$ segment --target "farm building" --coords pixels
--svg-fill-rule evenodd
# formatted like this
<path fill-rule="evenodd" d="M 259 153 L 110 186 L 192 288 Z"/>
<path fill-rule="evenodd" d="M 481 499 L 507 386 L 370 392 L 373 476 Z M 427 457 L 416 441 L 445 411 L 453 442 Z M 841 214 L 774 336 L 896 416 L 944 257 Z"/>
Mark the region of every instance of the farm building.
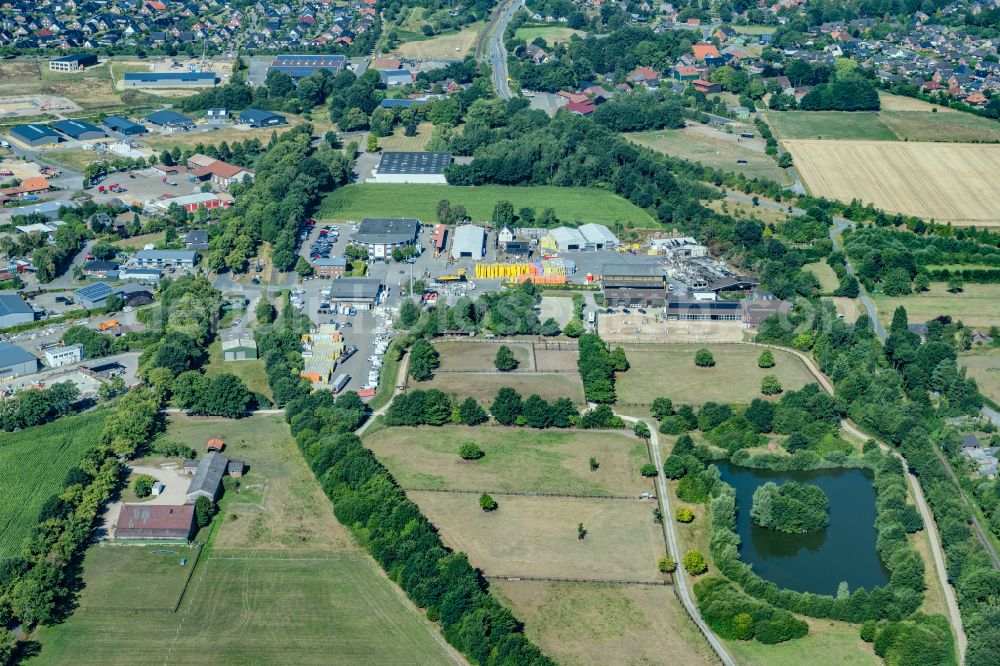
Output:
<path fill-rule="evenodd" d="M 393 249 L 416 245 L 420 221 L 414 218 L 363 218 L 356 233 L 352 237 L 351 242 L 354 246 L 366 249 L 370 258 L 383 258 L 391 255 Z"/>
<path fill-rule="evenodd" d="M 57 367 L 74 363 L 79 362 L 83 359 L 83 344 L 75 344 L 47 350 L 45 352 L 46 365 L 49 367 Z"/>
<path fill-rule="evenodd" d="M 346 272 L 347 262 L 345 258 L 341 257 L 324 258 L 322 257 L 314 260 L 313 264 L 316 275 L 322 278 L 338 278 L 343 276 Z"/>
<path fill-rule="evenodd" d="M 129 541 L 185 543 L 190 539 L 195 530 L 195 513 L 193 504 L 172 505 L 123 504 L 117 522 L 114 538 L 119 541 Z"/>
<path fill-rule="evenodd" d="M 252 336 L 243 331 L 238 331 L 228 330 L 223 333 L 221 345 L 224 361 L 239 361 L 257 359 L 258 355 L 257 345 Z"/>
<path fill-rule="evenodd" d="M 18 346 L 10 343 L 0 342 L 0 380 L 13 378 L 34 373 L 38 370 L 38 360 L 30 353 Z"/>
<path fill-rule="evenodd" d="M 17 295 L 9 294 L 0 294 L 0 329 L 33 322 L 35 317 L 35 313 L 32 307 L 25 301 Z"/>
<path fill-rule="evenodd" d="M 197 260 L 197 252 L 185 250 L 141 250 L 134 255 L 131 262 L 138 267 L 153 268 L 176 267 L 193 268 Z"/>
<path fill-rule="evenodd" d="M 593 223 L 588 223 L 580 226 L 578 229 L 583 236 L 586 242 L 585 249 L 595 250 L 608 249 L 616 248 L 619 243 L 617 237 L 604 225 Z"/>
<path fill-rule="evenodd" d="M 98 64 L 98 59 L 97 55 L 91 54 L 75 54 L 61 57 L 49 61 L 49 65 L 50 71 L 61 72 L 73 72 L 82 71 L 88 67 L 94 66 Z"/>
<path fill-rule="evenodd" d="M 478 260 L 483 258 L 485 249 L 486 237 L 486 232 L 482 227 L 468 224 L 456 227 L 451 252 L 452 259 L 458 259 L 466 257 L 472 258 Z"/>
<path fill-rule="evenodd" d="M 421 100 L 399 99 L 385 99 L 380 102 L 379 107 L 385 109 L 402 108 L 407 109 L 426 103 Z"/>
<path fill-rule="evenodd" d="M 667 295 L 667 285 L 662 269 L 655 265 L 641 265 L 620 263 L 605 265 L 602 270 L 602 287 L 605 300 L 608 305 L 613 307 L 630 306 L 642 306 L 659 307 L 664 305 Z"/>
<path fill-rule="evenodd" d="M 307 77 L 321 70 L 327 70 L 334 76 L 344 70 L 347 62 L 346 56 L 340 55 L 303 55 L 288 54 L 276 56 L 268 68 L 267 73 L 274 71 L 280 71 L 285 73 L 295 80 Z"/>
<path fill-rule="evenodd" d="M 179 88 L 202 87 L 214 87 L 218 81 L 218 77 L 213 72 L 142 72 L 138 73 L 125 73 L 123 83 L 126 88 Z"/>
<path fill-rule="evenodd" d="M 31 123 L 33 124 L 27 124 L 17 125 L 10 128 L 9 133 L 11 137 L 22 143 L 32 147 L 53 144 L 57 144 L 63 140 L 59 134 L 50 128 L 44 125 Z"/>
<path fill-rule="evenodd" d="M 188 500 L 193 502 L 199 497 L 206 497 L 214 502 L 220 495 L 222 478 L 227 470 L 229 459 L 220 453 L 214 451 L 205 455 L 199 462 L 193 478 L 186 493 Z"/>
<path fill-rule="evenodd" d="M 217 438 L 210 438 L 206 444 L 206 450 L 209 452 L 220 452 L 225 449 L 225 444 L 224 440 Z"/>
<path fill-rule="evenodd" d="M 240 117 L 240 123 L 249 125 L 256 128 L 278 126 L 287 124 L 287 120 L 284 116 L 268 111 L 257 109 L 248 108 L 241 112 Z"/>
<path fill-rule="evenodd" d="M 768 317 L 777 314 L 787 314 L 791 309 L 791 304 L 787 301 L 778 298 L 772 293 L 764 291 L 753 290 L 748 298 L 741 300 L 743 311 L 742 320 L 746 328 L 751 331 L 756 331 L 761 322 Z"/>
<path fill-rule="evenodd" d="M 103 125 L 109 130 L 117 132 L 129 136 L 144 134 L 148 131 L 146 127 L 140 124 L 119 116 L 110 116 L 104 119 Z"/>
<path fill-rule="evenodd" d="M 187 212 L 192 213 L 196 212 L 199 208 L 203 207 L 208 209 L 225 208 L 231 205 L 235 200 L 227 194 L 216 194 L 209 192 L 198 192 L 198 193 L 157 201 L 152 205 L 157 209 L 164 212 L 169 211 L 171 205 L 175 204 L 183 208 Z"/>
<path fill-rule="evenodd" d="M 145 120 L 151 123 L 159 126 L 181 128 L 191 128 L 195 124 L 193 120 L 179 113 L 169 110 L 161 110 L 152 113 L 146 116 Z"/>
<path fill-rule="evenodd" d="M 328 295 L 328 301 L 333 305 L 354 307 L 360 310 L 368 310 L 373 308 L 377 302 L 382 288 L 381 280 L 374 278 L 345 278 L 331 282 L 330 288 L 323 293 Z"/>
<path fill-rule="evenodd" d="M 453 160 L 450 152 L 393 152 L 383 152 L 372 182 L 381 183 L 403 183 L 444 184 L 448 183 L 443 173 Z"/>
<path fill-rule="evenodd" d="M 88 123 L 76 120 L 61 120 L 51 124 L 52 128 L 76 140 L 82 141 L 102 139 L 107 137 L 106 133 L 98 127 Z"/>

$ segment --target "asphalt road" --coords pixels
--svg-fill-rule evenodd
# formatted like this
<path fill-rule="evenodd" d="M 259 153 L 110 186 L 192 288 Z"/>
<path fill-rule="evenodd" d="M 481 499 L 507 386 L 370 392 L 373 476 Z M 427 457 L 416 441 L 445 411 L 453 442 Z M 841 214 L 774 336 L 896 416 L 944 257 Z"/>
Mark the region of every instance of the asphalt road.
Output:
<path fill-rule="evenodd" d="M 504 100 L 509 100 L 513 96 L 510 89 L 508 79 L 507 56 L 503 41 L 503 36 L 507 26 L 514 15 L 522 5 L 523 0 L 507 0 L 498 6 L 483 32 L 477 47 L 477 59 L 487 62 L 491 67 L 494 85 L 499 97 Z"/>

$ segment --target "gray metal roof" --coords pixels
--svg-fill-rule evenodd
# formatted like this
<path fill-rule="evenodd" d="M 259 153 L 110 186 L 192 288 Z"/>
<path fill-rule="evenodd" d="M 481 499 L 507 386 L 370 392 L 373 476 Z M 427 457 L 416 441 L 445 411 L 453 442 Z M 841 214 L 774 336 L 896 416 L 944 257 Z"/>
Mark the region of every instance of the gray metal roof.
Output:
<path fill-rule="evenodd" d="M 0 367 L 7 367 L 23 363 L 37 360 L 33 355 L 22 348 L 13 344 L 4 342 L 0 342 Z"/>
<path fill-rule="evenodd" d="M 169 110 L 160 110 L 150 114 L 145 118 L 150 122 L 160 125 L 193 125 L 194 121 L 187 117 L 179 113 Z"/>
<path fill-rule="evenodd" d="M 450 165 L 452 160 L 452 154 L 448 152 L 384 152 L 379 163 L 376 174 L 415 174 L 426 175 L 443 173 L 446 167 Z"/>
<path fill-rule="evenodd" d="M 620 276 L 663 277 L 664 271 L 658 265 L 641 263 L 628 263 L 621 262 L 615 263 L 605 264 L 602 269 L 602 273 L 605 278 L 609 276 Z"/>
<path fill-rule="evenodd" d="M 210 452 L 201 459 L 187 491 L 188 496 L 199 491 L 206 492 L 213 496 L 217 493 L 219 485 L 230 460 L 225 456 L 216 452 Z"/>
<path fill-rule="evenodd" d="M 284 121 L 285 117 L 279 114 L 264 110 L 251 108 L 246 108 L 240 115 L 241 120 L 245 118 L 258 122 L 262 122 L 272 118 L 278 118 Z"/>
<path fill-rule="evenodd" d="M 18 296 L 6 294 L 0 296 L 0 316 L 11 314 L 35 314 L 31 306 Z"/>
<path fill-rule="evenodd" d="M 85 133 L 96 132 L 102 136 L 106 136 L 105 132 L 98 127 L 89 123 L 77 120 L 67 119 L 69 120 L 62 120 L 52 123 L 51 127 L 73 138 L 77 138 L 81 136 Z"/>
<path fill-rule="evenodd" d="M 569 227 L 558 227 L 551 230 L 550 234 L 558 245 L 575 245 L 582 246 L 587 242 L 584 236 L 578 229 Z"/>
<path fill-rule="evenodd" d="M 419 220 L 412 218 L 363 218 L 358 230 L 352 237 L 355 242 L 367 244 L 394 244 L 412 242 L 416 239 L 419 224 Z"/>
<path fill-rule="evenodd" d="M 481 227 L 469 224 L 456 227 L 451 253 L 453 257 L 460 257 L 463 253 L 467 253 L 475 257 L 481 256 L 485 245 L 485 230 Z"/>
<path fill-rule="evenodd" d="M 352 298 L 365 299 L 374 299 L 377 297 L 382 285 L 381 280 L 374 278 L 344 278 L 332 281 L 329 290 L 330 299 L 348 299 Z"/>
<path fill-rule="evenodd" d="M 10 129 L 10 133 L 22 138 L 30 141 L 46 137 L 51 137 L 62 138 L 56 132 L 46 125 L 33 123 L 29 124 L 16 125 Z"/>
<path fill-rule="evenodd" d="M 108 297 L 115 291 L 104 282 L 99 282 L 80 288 L 73 293 L 75 297 L 95 302 L 99 301 Z"/>
<path fill-rule="evenodd" d="M 192 250 L 141 250 L 135 254 L 134 259 L 138 261 L 189 261 L 194 262 L 197 252 Z"/>
<path fill-rule="evenodd" d="M 604 225 L 593 223 L 588 223 L 580 226 L 579 231 L 589 243 L 609 244 L 617 244 L 618 240 L 608 227 Z"/>

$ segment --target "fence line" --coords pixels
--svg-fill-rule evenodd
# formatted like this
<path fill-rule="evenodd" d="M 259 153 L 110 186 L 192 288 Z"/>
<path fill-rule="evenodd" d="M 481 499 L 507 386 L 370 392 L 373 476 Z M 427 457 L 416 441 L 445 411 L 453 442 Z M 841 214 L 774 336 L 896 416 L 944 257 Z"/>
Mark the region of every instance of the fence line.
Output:
<path fill-rule="evenodd" d="M 485 494 L 507 496 L 536 497 L 552 497 L 586 499 L 621 500 L 632 500 L 637 501 L 648 500 L 652 501 L 657 499 L 655 492 L 649 493 L 649 497 L 643 497 L 639 495 L 617 495 L 583 494 L 540 492 L 526 492 L 495 490 L 451 489 L 433 488 L 407 488 L 407 492 L 430 492 L 464 494 Z"/>
<path fill-rule="evenodd" d="M 522 375 L 553 374 L 574 374 L 578 373 L 578 369 L 542 369 L 524 370 L 502 371 L 494 369 L 443 369 L 439 368 L 434 370 L 435 374 L 453 373 L 464 374 L 499 374 L 515 376 Z"/>
<path fill-rule="evenodd" d="M 668 574 L 670 580 L 648 580 L 626 579 L 596 579 L 516 575 L 499 575 L 483 574 L 487 580 L 499 580 L 511 582 L 556 582 L 590 584 L 604 584 L 673 587 L 672 575 Z"/>

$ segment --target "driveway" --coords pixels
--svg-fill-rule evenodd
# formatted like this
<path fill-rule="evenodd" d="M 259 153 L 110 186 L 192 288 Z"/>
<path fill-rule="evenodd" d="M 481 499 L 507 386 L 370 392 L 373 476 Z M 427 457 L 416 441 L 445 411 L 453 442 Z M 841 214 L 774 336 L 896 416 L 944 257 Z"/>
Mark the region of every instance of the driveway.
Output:
<path fill-rule="evenodd" d="M 187 502 L 186 492 L 190 484 L 191 477 L 182 474 L 181 463 L 169 462 L 156 467 L 135 465 L 130 468 L 131 473 L 138 474 L 146 474 L 163 483 L 165 487 L 159 496 L 147 500 L 141 503 L 147 505 L 179 505 Z M 108 505 L 104 516 L 102 529 L 97 532 L 98 536 L 103 539 L 113 539 L 114 528 L 117 523 L 123 501 L 119 500 Z"/>
<path fill-rule="evenodd" d="M 539 319 L 543 322 L 550 318 L 554 318 L 561 327 L 565 327 L 569 322 L 573 313 L 573 300 L 567 295 L 566 297 L 558 296 L 546 296 L 541 299 Z"/>

